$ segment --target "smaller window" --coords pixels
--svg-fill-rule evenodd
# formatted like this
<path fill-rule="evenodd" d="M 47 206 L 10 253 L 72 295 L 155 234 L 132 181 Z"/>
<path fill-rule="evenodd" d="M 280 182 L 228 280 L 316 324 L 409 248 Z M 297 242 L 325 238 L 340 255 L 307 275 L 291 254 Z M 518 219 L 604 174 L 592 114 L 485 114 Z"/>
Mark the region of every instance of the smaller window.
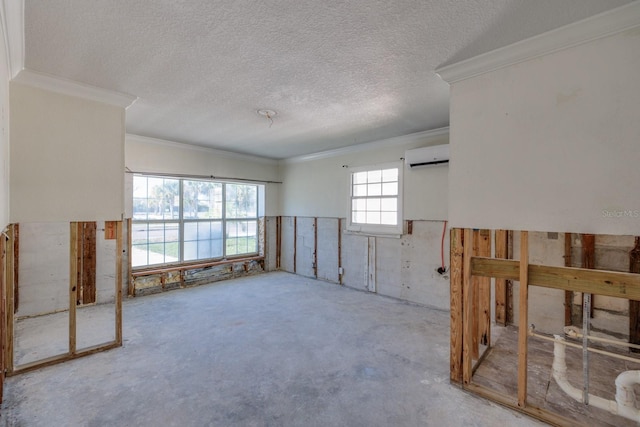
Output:
<path fill-rule="evenodd" d="M 350 197 L 347 230 L 372 234 L 402 234 L 402 162 L 395 162 L 386 164 L 364 167 L 352 168 L 350 175 Z"/>

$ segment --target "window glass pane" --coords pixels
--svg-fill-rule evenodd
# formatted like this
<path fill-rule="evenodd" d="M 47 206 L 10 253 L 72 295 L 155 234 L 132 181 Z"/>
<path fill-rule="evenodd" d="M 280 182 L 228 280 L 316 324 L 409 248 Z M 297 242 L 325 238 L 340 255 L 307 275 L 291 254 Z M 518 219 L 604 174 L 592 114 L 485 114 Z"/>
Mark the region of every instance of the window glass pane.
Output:
<path fill-rule="evenodd" d="M 131 254 L 132 266 L 144 266 L 149 264 L 148 255 L 148 224 L 132 222 L 131 232 L 132 250 Z"/>
<path fill-rule="evenodd" d="M 233 184 L 226 184 L 226 218 L 257 218 L 257 185 Z"/>
<path fill-rule="evenodd" d="M 386 183 L 382 184 L 382 195 L 389 196 L 394 196 L 398 194 L 398 183 L 396 182 L 392 182 L 390 183 Z"/>
<path fill-rule="evenodd" d="M 355 210 L 363 211 L 366 210 L 366 199 L 356 199 L 355 201 L 356 206 Z"/>
<path fill-rule="evenodd" d="M 197 260 L 198 258 L 198 242 L 196 241 L 192 241 L 186 242 L 185 240 L 184 247 L 184 260 L 186 261 Z"/>
<path fill-rule="evenodd" d="M 380 224 L 380 212 L 367 212 L 366 215 L 366 223 L 369 224 Z"/>
<path fill-rule="evenodd" d="M 148 203 L 148 198 L 133 198 L 133 219 L 141 219 L 146 220 L 148 217 L 149 208 Z"/>
<path fill-rule="evenodd" d="M 139 176 L 134 174 L 133 181 L 133 198 L 139 198 L 144 199 L 148 198 L 148 194 L 147 187 L 148 181 L 147 177 Z"/>
<path fill-rule="evenodd" d="M 398 181 L 398 169 L 396 168 L 391 168 L 393 169 L 388 169 L 382 170 L 382 180 L 383 182 L 387 182 Z"/>
<path fill-rule="evenodd" d="M 257 221 L 228 221 L 226 225 L 226 254 L 230 256 L 253 253 L 257 253 Z"/>
<path fill-rule="evenodd" d="M 394 212 L 382 212 L 381 215 L 381 224 L 388 225 L 397 225 L 397 214 Z"/>
<path fill-rule="evenodd" d="M 371 199 L 367 199 L 366 208 L 367 211 L 380 211 L 381 201 L 379 198 L 369 198 Z"/>
<path fill-rule="evenodd" d="M 363 172 L 358 172 L 353 174 L 353 184 L 365 184 L 367 181 L 367 172 L 365 171 Z"/>
<path fill-rule="evenodd" d="M 363 197 L 367 195 L 367 186 L 366 184 L 362 184 L 360 185 L 354 185 L 353 190 L 353 196 L 356 197 Z"/>
<path fill-rule="evenodd" d="M 148 177 L 148 204 L 147 208 L 149 213 L 149 219 L 175 219 L 179 218 L 180 201 L 179 200 L 179 180 L 175 179 L 155 178 Z"/>
<path fill-rule="evenodd" d="M 383 200 L 382 198 L 381 209 L 383 211 L 396 212 L 397 210 L 397 199 L 395 198 L 384 198 Z"/>
<path fill-rule="evenodd" d="M 354 218 L 353 222 L 362 224 L 366 223 L 366 212 L 355 212 L 354 214 Z"/>
<path fill-rule="evenodd" d="M 198 223 L 194 222 L 185 222 L 184 227 L 184 240 L 185 242 L 189 241 L 193 241 L 198 239 Z"/>
<path fill-rule="evenodd" d="M 210 240 L 211 238 L 211 223 L 209 222 L 198 222 L 198 240 Z"/>
<path fill-rule="evenodd" d="M 222 184 L 213 182 L 193 180 L 185 180 L 183 183 L 183 218 L 222 218 Z"/>
<path fill-rule="evenodd" d="M 370 183 L 377 183 L 381 182 L 382 178 L 382 171 L 380 170 L 373 170 L 367 172 L 367 182 Z"/>
<path fill-rule="evenodd" d="M 368 191 L 367 195 L 370 196 L 380 196 L 381 194 L 381 184 L 379 183 L 375 184 L 368 184 Z"/>

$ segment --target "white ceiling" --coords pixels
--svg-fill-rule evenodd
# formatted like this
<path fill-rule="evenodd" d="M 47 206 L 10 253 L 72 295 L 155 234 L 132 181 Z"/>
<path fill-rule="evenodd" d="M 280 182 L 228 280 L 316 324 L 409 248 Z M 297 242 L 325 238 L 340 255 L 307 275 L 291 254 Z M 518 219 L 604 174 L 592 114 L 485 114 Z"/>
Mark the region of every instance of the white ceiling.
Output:
<path fill-rule="evenodd" d="M 456 62 L 630 2 L 626 0 L 355 0 L 349 1 L 252 0 L 25 0 L 25 68 L 140 97 L 127 111 L 127 129 L 129 133 L 274 158 L 286 158 L 443 127 L 449 124 L 448 86 L 432 71 L 439 66 Z M 271 128 L 267 119 L 255 113 L 258 108 L 267 108 L 278 111 Z"/>

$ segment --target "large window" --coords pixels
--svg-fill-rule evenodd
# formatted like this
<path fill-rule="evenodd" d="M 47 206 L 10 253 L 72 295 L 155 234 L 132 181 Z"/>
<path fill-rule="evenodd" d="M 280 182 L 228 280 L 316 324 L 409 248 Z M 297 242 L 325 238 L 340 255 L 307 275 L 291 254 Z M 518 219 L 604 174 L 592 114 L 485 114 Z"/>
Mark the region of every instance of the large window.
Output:
<path fill-rule="evenodd" d="M 132 261 L 133 267 L 138 267 L 161 264 L 212 259 L 254 254 L 258 253 L 258 185 L 134 175 L 133 184 Z"/>
<path fill-rule="evenodd" d="M 350 198 L 348 222 L 348 230 L 374 234 L 402 234 L 402 169 L 401 162 L 388 164 L 366 167 L 354 168 L 350 174 Z"/>

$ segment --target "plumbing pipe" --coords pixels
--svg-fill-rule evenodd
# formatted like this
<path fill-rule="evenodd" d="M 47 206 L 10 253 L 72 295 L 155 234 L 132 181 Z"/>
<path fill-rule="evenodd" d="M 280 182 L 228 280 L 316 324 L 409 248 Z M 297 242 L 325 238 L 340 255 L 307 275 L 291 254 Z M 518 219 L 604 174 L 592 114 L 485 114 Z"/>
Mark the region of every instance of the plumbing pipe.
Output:
<path fill-rule="evenodd" d="M 594 341 L 617 345 L 625 347 L 640 349 L 640 345 L 636 344 L 629 343 L 624 341 L 612 339 L 589 335 L 587 339 Z M 574 326 L 564 326 L 564 333 L 568 336 L 572 338 L 582 338 L 583 336 L 580 329 Z"/>
<path fill-rule="evenodd" d="M 616 387 L 616 400 L 608 400 L 601 397 L 590 394 L 588 398 L 589 405 L 640 423 L 640 410 L 635 408 L 635 394 L 633 388 L 633 384 L 640 384 L 640 371 L 626 371 L 617 376 L 615 381 Z M 566 343 L 564 338 L 558 335 L 554 335 L 554 358 L 552 366 L 552 374 L 554 379 L 562 391 L 578 402 L 583 400 L 583 391 L 571 385 L 568 380 L 565 353 L 565 347 Z"/>
<path fill-rule="evenodd" d="M 624 417 L 630 419 L 640 422 L 640 411 L 635 406 L 635 402 L 636 398 L 633 385 L 640 384 L 640 371 L 636 370 L 623 372 L 615 379 L 616 389 L 616 395 L 615 397 L 618 409 L 618 413 Z"/>

